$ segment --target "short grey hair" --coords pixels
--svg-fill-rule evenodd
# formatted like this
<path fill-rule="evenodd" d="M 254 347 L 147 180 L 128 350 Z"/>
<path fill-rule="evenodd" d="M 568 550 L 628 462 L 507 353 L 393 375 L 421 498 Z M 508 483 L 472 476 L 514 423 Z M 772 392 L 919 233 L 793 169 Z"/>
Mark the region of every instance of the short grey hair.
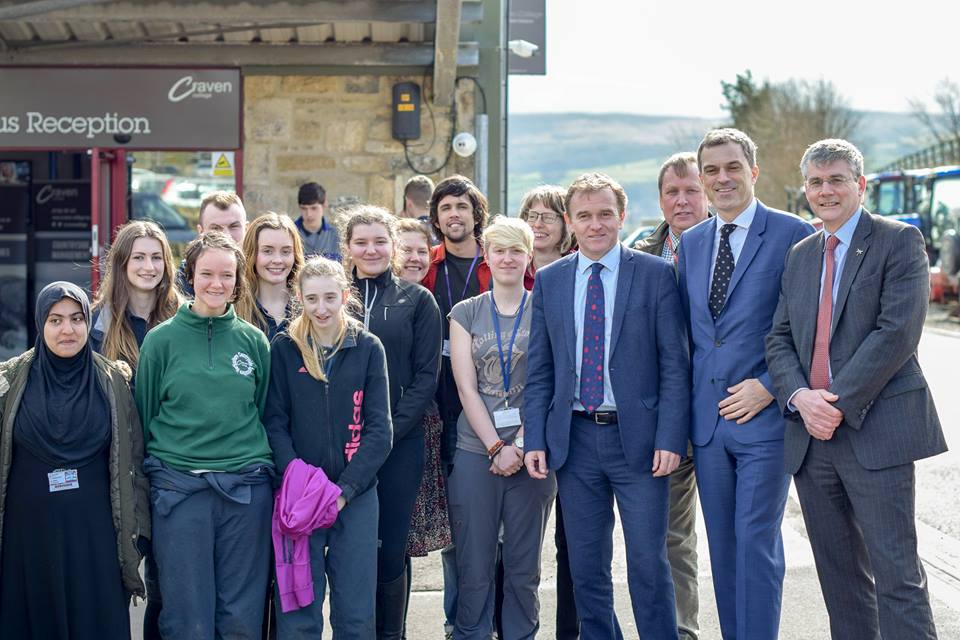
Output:
<path fill-rule="evenodd" d="M 823 139 L 810 145 L 803 154 L 800 164 L 800 170 L 805 181 L 806 180 L 808 167 L 812 164 L 820 166 L 841 160 L 846 162 L 857 180 L 863 175 L 864 159 L 862 154 L 858 148 L 848 141 L 841 139 Z"/>
<path fill-rule="evenodd" d="M 698 146 L 697 155 L 697 164 L 702 173 L 702 153 L 704 149 L 722 145 L 730 143 L 738 145 L 742 150 L 751 169 L 757 166 L 757 145 L 747 134 L 740 130 L 733 128 L 719 128 L 708 131 Z"/>

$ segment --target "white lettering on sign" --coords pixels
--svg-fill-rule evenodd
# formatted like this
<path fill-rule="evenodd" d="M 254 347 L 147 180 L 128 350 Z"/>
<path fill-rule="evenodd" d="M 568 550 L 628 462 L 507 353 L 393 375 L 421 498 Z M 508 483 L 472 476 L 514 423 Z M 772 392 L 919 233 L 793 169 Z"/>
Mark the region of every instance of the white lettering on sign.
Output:
<path fill-rule="evenodd" d="M 151 134 L 149 118 L 144 117 L 121 117 L 117 112 L 105 113 L 102 117 L 96 116 L 47 116 L 39 112 L 27 112 L 27 133 L 56 134 L 79 134 L 91 139 L 100 134 Z"/>
<path fill-rule="evenodd" d="M 232 93 L 233 89 L 233 83 L 228 81 L 205 82 L 201 81 L 196 81 L 193 76 L 184 76 L 175 82 L 171 87 L 168 93 L 168 100 L 175 103 L 190 97 L 205 99 L 209 99 L 215 94 Z"/>
<path fill-rule="evenodd" d="M 19 118 L 18 116 L 0 116 L 0 133 L 19 133 L 20 129 Z"/>
<path fill-rule="evenodd" d="M 48 184 L 42 187 L 37 193 L 36 199 L 36 203 L 41 205 L 46 203 L 55 198 L 59 200 L 67 198 L 75 198 L 79 196 L 79 189 L 75 188 L 58 188 Z"/>

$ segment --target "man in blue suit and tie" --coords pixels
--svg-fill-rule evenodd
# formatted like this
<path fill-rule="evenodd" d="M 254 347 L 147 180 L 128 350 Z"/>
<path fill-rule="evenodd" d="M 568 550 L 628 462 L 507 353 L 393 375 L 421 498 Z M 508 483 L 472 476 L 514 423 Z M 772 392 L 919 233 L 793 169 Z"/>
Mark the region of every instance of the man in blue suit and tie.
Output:
<path fill-rule="evenodd" d="M 566 221 L 579 240 L 579 251 L 539 270 L 533 290 L 531 331 L 523 412 L 527 471 L 535 478 L 545 478 L 549 467 L 555 470 L 564 505 L 563 516 L 571 555 L 570 563 L 582 640 L 607 640 L 623 638 L 614 612 L 611 574 L 614 497 L 617 503 L 625 539 L 629 586 L 638 636 L 658 640 L 677 638 L 674 592 L 666 550 L 669 485 L 667 476 L 676 469 L 686 449 L 689 419 L 689 356 L 678 287 L 672 266 L 661 259 L 621 246 L 617 239 L 625 217 L 627 199 L 623 188 L 608 176 L 594 173 L 578 177 L 566 192 Z"/>
<path fill-rule="evenodd" d="M 714 586 L 723 639 L 728 640 L 777 640 L 785 565 L 780 527 L 790 480 L 783 467 L 785 420 L 773 400 L 774 391 L 764 358 L 764 338 L 770 329 L 777 304 L 786 255 L 794 244 L 814 231 L 812 226 L 795 216 L 766 207 L 753 196 L 759 172 L 754 141 L 737 129 L 719 129 L 708 132 L 698 147 L 700 178 L 717 215 L 685 232 L 679 263 L 681 296 L 690 334 L 693 380 L 691 419 L 696 473 L 708 539 Z"/>

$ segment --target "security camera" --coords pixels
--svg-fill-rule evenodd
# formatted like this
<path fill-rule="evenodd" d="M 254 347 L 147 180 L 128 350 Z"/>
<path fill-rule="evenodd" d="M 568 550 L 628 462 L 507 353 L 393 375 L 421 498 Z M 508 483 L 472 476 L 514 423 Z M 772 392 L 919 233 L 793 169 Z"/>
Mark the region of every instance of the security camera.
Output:
<path fill-rule="evenodd" d="M 521 39 L 508 41 L 508 47 L 511 52 L 522 58 L 530 58 L 539 50 L 539 46 L 531 42 Z"/>
<path fill-rule="evenodd" d="M 454 152 L 461 157 L 468 157 L 474 154 L 477 148 L 477 140 L 473 135 L 467 132 L 460 132 L 452 139 L 452 147 Z"/>

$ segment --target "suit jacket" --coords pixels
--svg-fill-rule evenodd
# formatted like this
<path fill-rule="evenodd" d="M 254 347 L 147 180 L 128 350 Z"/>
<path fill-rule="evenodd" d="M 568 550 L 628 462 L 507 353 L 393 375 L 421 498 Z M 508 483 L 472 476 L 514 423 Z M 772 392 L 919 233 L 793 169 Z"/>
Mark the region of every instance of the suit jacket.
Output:
<path fill-rule="evenodd" d="M 696 446 L 706 445 L 712 438 L 719 419 L 718 403 L 729 395 L 728 388 L 746 379 L 757 378 L 773 394 L 764 354 L 764 338 L 770 329 L 779 294 L 781 276 L 788 251 L 798 241 L 813 232 L 813 227 L 795 215 L 771 209 L 759 202 L 728 287 L 726 304 L 715 322 L 708 307 L 711 284 L 710 272 L 717 224 L 723 223 L 715 216 L 684 232 L 679 261 L 681 295 L 693 354 L 692 425 L 691 439 Z M 772 403 L 747 423 L 733 430 L 734 439 L 744 444 L 783 439 L 785 420 Z"/>
<path fill-rule="evenodd" d="M 663 246 L 669 233 L 669 227 L 665 221 L 662 221 L 650 235 L 636 242 L 633 247 L 636 250 L 660 257 L 663 250 Z"/>
<path fill-rule="evenodd" d="M 917 358 L 917 348 L 923 328 L 929 293 L 928 261 L 921 233 L 914 227 L 862 211 L 843 265 L 831 326 L 830 362 L 833 379 L 830 390 L 840 397 L 834 405 L 843 412 L 854 454 L 861 465 L 868 469 L 879 469 L 912 462 L 947 450 L 937 412 Z M 822 231 L 797 244 L 788 256 L 780 299 L 772 330 L 766 339 L 767 359 L 781 410 L 790 420 L 785 439 L 785 463 L 788 473 L 797 473 L 804 459 L 810 438 L 798 415 L 787 408 L 788 399 L 798 388 L 807 387 L 815 338 L 825 237 Z"/>
<path fill-rule="evenodd" d="M 673 268 L 661 259 L 622 246 L 610 344 L 609 375 L 618 413 L 621 444 L 626 458 L 638 471 L 649 472 L 654 449 L 666 450 L 683 455 L 686 449 L 689 419 L 689 355 L 683 332 L 679 293 Z M 548 467 L 559 470 L 567 459 L 576 381 L 576 334 L 574 314 L 583 312 L 574 308 L 575 277 L 578 254 L 574 253 L 538 270 L 533 291 L 527 381 L 524 393 L 524 437 L 527 451 L 546 450 Z"/>

